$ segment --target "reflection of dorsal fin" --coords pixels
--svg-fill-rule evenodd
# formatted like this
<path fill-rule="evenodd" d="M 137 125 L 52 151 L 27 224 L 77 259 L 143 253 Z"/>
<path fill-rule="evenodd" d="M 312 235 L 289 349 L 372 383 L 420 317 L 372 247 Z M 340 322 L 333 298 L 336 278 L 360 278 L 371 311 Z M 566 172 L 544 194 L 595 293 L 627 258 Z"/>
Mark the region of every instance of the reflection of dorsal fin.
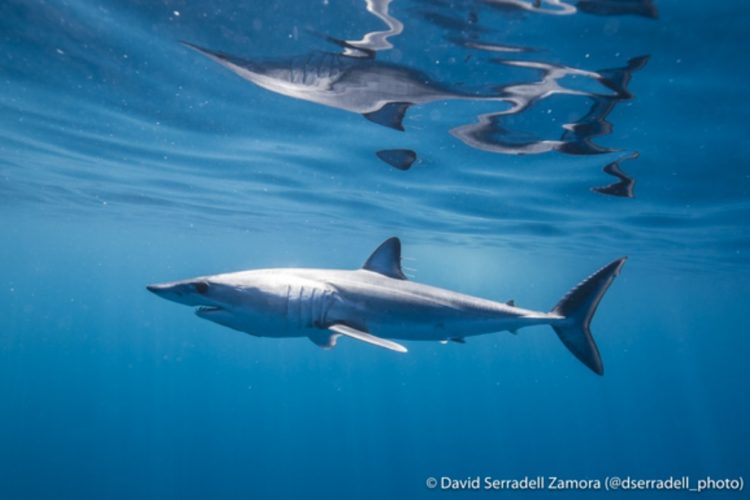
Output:
<path fill-rule="evenodd" d="M 403 171 L 408 170 L 417 159 L 417 154 L 413 150 L 403 149 L 393 149 L 391 150 L 381 150 L 376 152 L 377 157 L 395 168 Z"/>
<path fill-rule="evenodd" d="M 515 306 L 515 301 L 513 299 L 509 299 L 511 300 L 506 301 L 506 305 L 513 307 Z"/>
<path fill-rule="evenodd" d="M 391 237 L 381 244 L 371 255 L 362 267 L 364 269 L 381 274 L 396 279 L 406 280 L 407 278 L 403 273 L 401 267 L 401 245 L 400 240 L 396 237 Z"/>
<path fill-rule="evenodd" d="M 359 47 L 348 42 L 313 30 L 308 30 L 308 32 L 340 47 L 343 48 L 341 55 L 354 58 L 363 59 L 374 59 L 375 55 L 375 51 L 368 48 Z"/>
<path fill-rule="evenodd" d="M 464 338 L 462 337 L 453 337 L 449 339 L 449 340 L 456 343 L 465 344 L 466 342 Z"/>
<path fill-rule="evenodd" d="M 342 55 L 348 57 L 360 59 L 375 59 L 375 52 L 370 49 L 358 47 L 345 41 L 328 36 L 326 39 L 331 42 L 343 48 Z"/>
<path fill-rule="evenodd" d="M 403 131 L 404 129 L 402 122 L 406 112 L 411 104 L 407 102 L 391 102 L 386 104 L 379 109 L 375 111 L 363 114 L 364 117 L 371 121 L 384 126 L 398 130 Z"/>

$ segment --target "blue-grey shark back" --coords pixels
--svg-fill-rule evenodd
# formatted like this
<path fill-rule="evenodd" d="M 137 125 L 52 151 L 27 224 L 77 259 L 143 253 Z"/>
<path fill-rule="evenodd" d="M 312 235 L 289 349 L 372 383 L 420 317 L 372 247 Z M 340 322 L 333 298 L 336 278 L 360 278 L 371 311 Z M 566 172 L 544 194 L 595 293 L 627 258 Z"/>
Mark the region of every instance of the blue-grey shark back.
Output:
<path fill-rule="evenodd" d="M 217 275 L 149 286 L 149 290 L 164 298 L 197 308 L 197 316 L 258 337 L 307 337 L 320 347 L 333 348 L 341 335 L 395 351 L 406 352 L 406 348 L 395 340 L 446 341 L 464 342 L 467 337 L 502 331 L 516 332 L 521 328 L 542 324 L 550 325 L 573 354 L 596 373 L 603 374 L 603 364 L 590 330 L 590 322 L 600 301 L 624 263 L 624 257 L 599 270 L 573 289 L 548 313 L 518 307 L 511 301 L 505 303 L 485 299 L 410 281 L 401 270 L 401 244 L 397 238 L 390 238 L 376 249 L 360 270 L 343 270 L 296 268 L 264 269 Z"/>

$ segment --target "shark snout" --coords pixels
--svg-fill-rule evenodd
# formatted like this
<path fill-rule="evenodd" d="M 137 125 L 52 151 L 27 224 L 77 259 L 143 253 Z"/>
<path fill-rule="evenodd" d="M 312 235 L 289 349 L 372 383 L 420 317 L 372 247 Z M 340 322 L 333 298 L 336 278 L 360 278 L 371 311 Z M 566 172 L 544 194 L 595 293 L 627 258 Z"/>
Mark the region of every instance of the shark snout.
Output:
<path fill-rule="evenodd" d="M 209 305 L 205 296 L 208 289 L 208 284 L 202 280 L 192 280 L 190 281 L 172 282 L 156 284 L 151 284 L 146 286 L 147 290 L 165 299 L 186 305 L 193 306 Z"/>
<path fill-rule="evenodd" d="M 161 283 L 159 284 L 151 284 L 146 286 L 147 290 L 161 297 L 165 298 L 169 298 L 172 296 L 181 296 L 188 292 L 187 291 L 185 286 L 178 283 Z"/>

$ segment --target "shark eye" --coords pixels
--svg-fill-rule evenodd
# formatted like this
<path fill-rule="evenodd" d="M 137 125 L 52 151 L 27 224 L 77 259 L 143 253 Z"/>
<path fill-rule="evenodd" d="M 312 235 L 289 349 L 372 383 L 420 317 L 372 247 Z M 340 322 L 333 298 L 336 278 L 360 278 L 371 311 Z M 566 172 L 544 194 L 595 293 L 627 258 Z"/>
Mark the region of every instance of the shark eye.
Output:
<path fill-rule="evenodd" d="M 208 291 L 209 285 L 205 282 L 201 281 L 194 284 L 194 287 L 196 291 L 200 294 L 204 294 Z"/>

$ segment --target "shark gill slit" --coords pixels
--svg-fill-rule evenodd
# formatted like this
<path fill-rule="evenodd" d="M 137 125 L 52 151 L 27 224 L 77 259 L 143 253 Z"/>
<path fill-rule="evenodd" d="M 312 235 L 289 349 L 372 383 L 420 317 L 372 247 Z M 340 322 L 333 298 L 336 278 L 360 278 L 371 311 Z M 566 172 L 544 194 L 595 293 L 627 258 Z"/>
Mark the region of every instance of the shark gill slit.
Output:
<path fill-rule="evenodd" d="M 297 296 L 296 300 L 297 310 L 297 326 L 299 329 L 302 325 L 303 319 L 303 306 L 304 288 L 301 284 L 297 289 Z"/>
<path fill-rule="evenodd" d="M 291 299 L 291 285 L 287 285 L 286 290 L 285 316 L 288 325 L 290 323 L 291 319 L 291 303 L 290 305 Z"/>

